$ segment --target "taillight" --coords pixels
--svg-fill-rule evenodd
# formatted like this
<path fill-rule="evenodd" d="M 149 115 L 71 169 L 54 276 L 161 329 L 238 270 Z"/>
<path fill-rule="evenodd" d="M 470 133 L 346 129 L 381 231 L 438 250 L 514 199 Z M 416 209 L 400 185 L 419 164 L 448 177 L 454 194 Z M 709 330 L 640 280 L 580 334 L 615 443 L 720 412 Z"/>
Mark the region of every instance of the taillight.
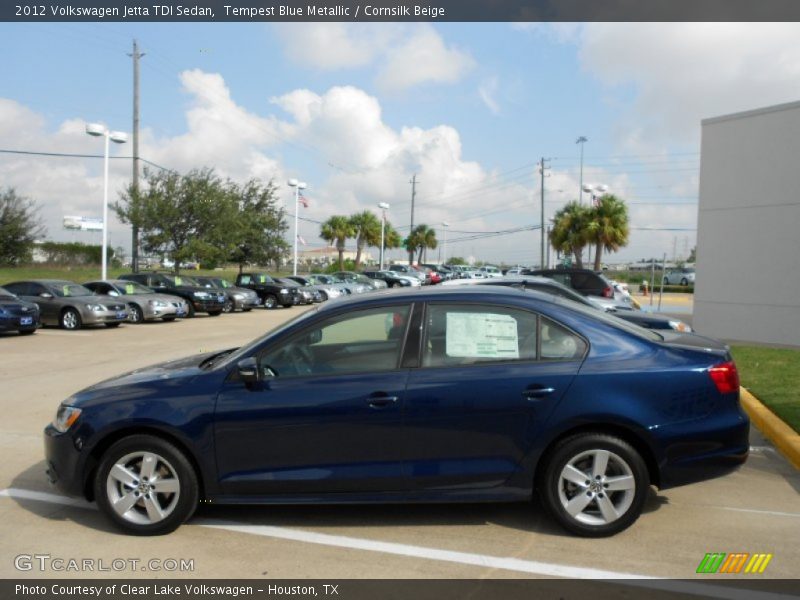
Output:
<path fill-rule="evenodd" d="M 613 298 L 614 296 L 613 290 L 612 287 L 608 286 L 604 288 L 603 293 L 603 297 L 609 298 Z"/>
<path fill-rule="evenodd" d="M 709 370 L 709 375 L 720 393 L 729 393 L 738 392 L 739 388 L 739 378 L 736 366 L 733 360 L 713 366 Z"/>

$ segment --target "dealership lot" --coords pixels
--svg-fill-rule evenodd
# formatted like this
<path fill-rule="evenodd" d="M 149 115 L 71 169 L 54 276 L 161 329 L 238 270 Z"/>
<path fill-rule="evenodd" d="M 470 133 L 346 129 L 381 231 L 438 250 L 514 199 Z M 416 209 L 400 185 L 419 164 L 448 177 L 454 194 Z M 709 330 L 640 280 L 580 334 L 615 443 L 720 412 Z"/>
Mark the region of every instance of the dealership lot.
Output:
<path fill-rule="evenodd" d="M 305 309 L 292 308 L 158 324 L 126 325 L 118 330 L 92 329 L 72 332 L 46 328 L 29 337 L 0 336 L 0 376 L 4 419 L 0 427 L 0 491 L 0 576 L 86 576 L 83 572 L 16 571 L 13 560 L 20 554 L 48 554 L 53 557 L 102 560 L 108 566 L 115 559 L 193 559 L 194 572 L 170 572 L 169 576 L 218 577 L 455 577 L 606 576 L 691 577 L 707 552 L 772 553 L 773 557 L 763 577 L 797 577 L 800 552 L 796 540 L 800 538 L 800 475 L 754 430 L 751 437 L 753 451 L 745 467 L 727 477 L 651 495 L 643 516 L 632 528 L 612 538 L 592 540 L 569 537 L 549 521 L 538 507 L 525 504 L 500 505 L 232 507 L 202 506 L 191 522 L 171 535 L 158 538 L 135 538 L 120 534 L 90 505 L 68 502 L 48 487 L 44 473 L 41 430 L 52 418 L 58 403 L 82 387 L 135 368 L 195 353 L 236 346 Z M 91 576 L 142 574 L 140 564 L 135 571 L 87 573 Z"/>

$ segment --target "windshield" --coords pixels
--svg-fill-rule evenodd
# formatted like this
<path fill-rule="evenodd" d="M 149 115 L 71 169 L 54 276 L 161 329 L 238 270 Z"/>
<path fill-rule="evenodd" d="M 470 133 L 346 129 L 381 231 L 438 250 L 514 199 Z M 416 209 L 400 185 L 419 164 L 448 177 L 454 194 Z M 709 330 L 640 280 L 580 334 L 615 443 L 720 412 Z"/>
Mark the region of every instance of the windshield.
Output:
<path fill-rule="evenodd" d="M 231 282 L 225 279 L 213 279 L 212 281 L 219 287 L 226 289 L 235 287 Z"/>
<path fill-rule="evenodd" d="M 323 275 L 312 275 L 311 280 L 316 283 L 326 284 L 330 284 L 334 283 L 333 278 Z"/>
<path fill-rule="evenodd" d="M 120 293 L 124 295 L 145 294 L 153 294 L 154 292 L 150 288 L 134 282 L 122 281 L 114 284 L 115 289 Z"/>
<path fill-rule="evenodd" d="M 95 294 L 90 290 L 81 285 L 67 282 L 56 282 L 48 285 L 48 287 L 56 297 L 76 297 L 91 296 Z"/>
<path fill-rule="evenodd" d="M 12 293 L 1 287 L 0 288 L 0 298 L 15 299 L 17 298 Z"/>
<path fill-rule="evenodd" d="M 321 307 L 317 306 L 270 330 L 265 334 L 253 340 L 248 344 L 234 351 L 217 364 L 215 359 L 214 366 L 226 367 L 234 363 L 250 354 L 267 338 L 291 327 L 316 315 Z"/>
<path fill-rule="evenodd" d="M 640 338 L 644 338 L 651 341 L 663 341 L 664 337 L 652 330 L 640 326 L 627 321 L 589 305 L 579 304 L 571 300 L 564 299 L 561 303 L 576 311 L 603 322 L 611 326 L 625 331 Z"/>

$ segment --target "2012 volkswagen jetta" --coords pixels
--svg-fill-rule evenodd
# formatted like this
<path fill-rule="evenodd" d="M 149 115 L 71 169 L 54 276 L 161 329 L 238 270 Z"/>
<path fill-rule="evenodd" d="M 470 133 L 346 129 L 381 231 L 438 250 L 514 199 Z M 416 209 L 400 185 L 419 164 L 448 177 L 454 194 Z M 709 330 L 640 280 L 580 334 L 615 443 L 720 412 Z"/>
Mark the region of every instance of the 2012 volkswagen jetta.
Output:
<path fill-rule="evenodd" d="M 64 491 L 94 499 L 113 522 L 132 534 L 160 534 L 172 531 L 191 516 L 201 499 L 219 503 L 310 503 L 529 501 L 537 491 L 550 515 L 567 530 L 585 536 L 611 535 L 631 525 L 640 515 L 649 487 L 667 488 L 720 475 L 741 464 L 747 458 L 749 422 L 740 407 L 737 370 L 725 345 L 693 334 L 648 331 L 564 299 L 526 290 L 485 287 L 380 292 L 320 306 L 241 348 L 189 358 L 138 370 L 90 387 L 63 402 L 45 433 L 48 477 Z"/>

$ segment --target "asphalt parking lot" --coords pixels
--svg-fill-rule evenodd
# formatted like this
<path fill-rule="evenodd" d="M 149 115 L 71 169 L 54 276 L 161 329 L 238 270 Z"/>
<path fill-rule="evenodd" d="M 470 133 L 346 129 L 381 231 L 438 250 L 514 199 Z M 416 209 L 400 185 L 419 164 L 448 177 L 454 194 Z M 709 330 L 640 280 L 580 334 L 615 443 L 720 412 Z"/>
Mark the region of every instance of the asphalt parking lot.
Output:
<path fill-rule="evenodd" d="M 101 576 L 283 578 L 434 578 L 620 577 L 629 576 L 682 578 L 697 577 L 694 572 L 707 552 L 773 553 L 765 574 L 740 577 L 794 578 L 800 576 L 800 476 L 756 430 L 751 433 L 752 456 L 741 470 L 724 478 L 651 494 L 642 517 L 633 527 L 612 538 L 590 540 L 571 537 L 552 524 L 535 504 L 475 505 L 236 507 L 202 506 L 191 521 L 169 536 L 153 538 L 128 537 L 117 532 L 91 505 L 61 497 L 46 483 L 41 433 L 62 400 L 83 387 L 134 368 L 203 351 L 238 346 L 304 309 L 294 308 L 192 319 L 168 324 L 127 325 L 115 330 L 102 328 L 72 332 L 44 328 L 32 336 L 0 335 L 0 384 L 3 419 L 0 434 L 0 577 L 70 577 Z M 193 560 L 193 572 L 142 572 L 142 562 L 134 569 L 99 572 L 18 571 L 14 559 L 21 554 L 101 560 L 107 565 L 114 559 Z"/>

